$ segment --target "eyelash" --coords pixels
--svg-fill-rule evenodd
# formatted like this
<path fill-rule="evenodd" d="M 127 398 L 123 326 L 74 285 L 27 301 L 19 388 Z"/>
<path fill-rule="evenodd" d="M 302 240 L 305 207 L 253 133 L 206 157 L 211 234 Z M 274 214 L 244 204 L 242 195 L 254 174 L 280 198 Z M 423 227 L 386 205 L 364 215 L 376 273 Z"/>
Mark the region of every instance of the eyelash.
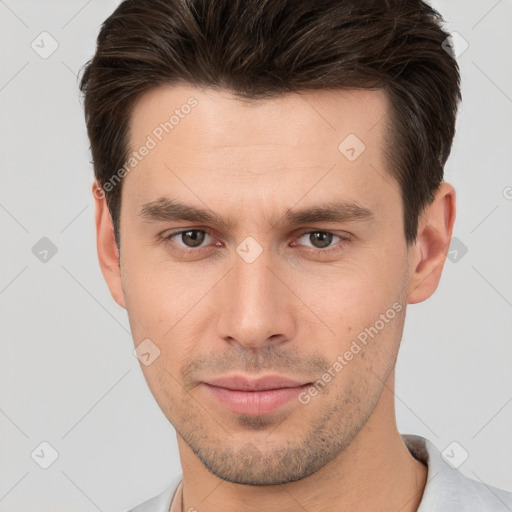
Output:
<path fill-rule="evenodd" d="M 167 245 L 173 245 L 173 249 L 182 254 L 187 255 L 193 254 L 209 248 L 208 246 L 201 246 L 197 248 L 185 248 L 182 246 L 173 243 L 173 239 L 178 237 L 182 234 L 189 232 L 202 232 L 211 237 L 215 238 L 211 231 L 206 229 L 188 228 L 190 229 L 181 230 L 169 233 L 161 237 L 164 244 Z M 346 243 L 350 242 L 350 237 L 338 235 L 329 231 L 322 230 L 316 229 L 318 230 L 305 230 L 298 234 L 294 240 L 298 240 L 307 234 L 317 233 L 330 234 L 340 239 L 336 244 L 325 249 L 321 249 L 310 247 L 304 247 L 307 252 L 318 254 L 329 254 L 343 249 Z"/>

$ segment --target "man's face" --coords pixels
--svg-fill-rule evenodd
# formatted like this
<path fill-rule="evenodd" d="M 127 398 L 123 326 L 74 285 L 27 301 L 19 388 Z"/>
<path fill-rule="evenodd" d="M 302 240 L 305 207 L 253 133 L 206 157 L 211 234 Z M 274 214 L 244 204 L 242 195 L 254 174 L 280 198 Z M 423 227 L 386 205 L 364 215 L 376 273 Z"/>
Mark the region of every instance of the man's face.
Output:
<path fill-rule="evenodd" d="M 400 190 L 386 169 L 383 150 L 389 104 L 381 91 L 318 91 L 244 104 L 226 92 L 180 86 L 152 91 L 137 103 L 131 119 L 131 151 L 149 143 L 153 147 L 123 181 L 121 215 L 121 285 L 136 346 L 148 338 L 161 352 L 151 365 L 142 365 L 145 377 L 161 409 L 184 441 L 214 474 L 232 482 L 261 485 L 283 483 L 303 478 L 329 463 L 364 429 L 392 375 L 403 326 L 409 281 L 409 256 L 404 236 Z M 212 383 L 221 377 L 245 376 L 249 381 L 270 376 L 288 378 L 304 387 L 276 391 L 284 383 L 268 380 L 265 386 L 275 391 L 229 391 L 223 387 L 243 388 L 238 381 Z M 170 217 L 178 211 L 165 201 L 207 211 L 212 218 Z M 167 134 L 160 126 L 179 108 L 179 120 Z M 326 205 L 339 210 L 335 216 L 321 217 Z M 193 108 L 181 108 L 192 95 L 198 102 Z"/>

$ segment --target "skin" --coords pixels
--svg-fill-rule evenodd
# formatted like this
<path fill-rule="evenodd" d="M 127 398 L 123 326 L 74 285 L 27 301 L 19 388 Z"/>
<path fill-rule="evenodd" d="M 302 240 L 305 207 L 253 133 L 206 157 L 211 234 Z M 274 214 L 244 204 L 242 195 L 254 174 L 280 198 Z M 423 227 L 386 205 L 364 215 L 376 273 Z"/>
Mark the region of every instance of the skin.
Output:
<path fill-rule="evenodd" d="M 408 305 L 430 298 L 438 286 L 455 219 L 455 193 L 452 186 L 444 182 L 420 218 L 417 241 L 409 246 L 405 242 L 399 186 L 387 171 L 383 152 L 389 104 L 383 91 L 310 91 L 254 102 L 242 102 L 226 91 L 202 90 L 185 84 L 153 90 L 138 101 L 131 118 L 131 149 L 139 148 L 158 125 L 193 95 L 199 104 L 125 177 L 122 190 L 120 263 L 110 215 L 104 199 L 95 194 L 98 257 L 113 299 L 128 312 L 135 345 L 148 338 L 161 350 L 152 365 L 140 365 L 155 399 L 176 430 L 184 481 L 175 510 L 222 511 L 415 511 L 426 483 L 426 467 L 411 456 L 397 430 L 394 406 L 394 369 Z M 255 376 L 278 374 L 303 382 L 315 382 L 351 345 L 356 336 L 375 323 L 394 304 L 402 305 L 402 310 L 305 406 L 294 399 L 271 414 L 248 416 L 228 411 L 208 393 L 202 381 L 233 373 Z M 371 218 L 289 224 L 281 221 L 287 211 L 339 200 L 354 203 L 371 211 Z M 214 212 L 233 225 L 181 220 L 151 220 L 139 215 L 144 205 L 165 197 Z M 355 161 L 349 161 L 337 148 L 349 133 L 355 133 L 367 148 Z M 248 264 L 235 250 L 248 235 L 257 241 L 263 252 Z M 170 233 L 191 228 L 208 232 L 197 248 L 190 237 L 163 238 Z M 336 235 L 323 247 L 318 232 Z"/>

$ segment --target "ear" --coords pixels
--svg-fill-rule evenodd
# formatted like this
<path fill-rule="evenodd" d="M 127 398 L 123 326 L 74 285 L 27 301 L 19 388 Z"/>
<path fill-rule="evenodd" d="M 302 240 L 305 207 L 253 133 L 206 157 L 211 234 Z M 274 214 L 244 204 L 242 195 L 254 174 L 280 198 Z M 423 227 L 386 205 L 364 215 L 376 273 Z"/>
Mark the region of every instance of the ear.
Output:
<path fill-rule="evenodd" d="M 424 301 L 434 293 L 438 286 L 451 240 L 456 213 L 456 195 L 453 186 L 443 181 L 434 195 L 434 199 L 419 217 L 417 238 L 415 244 L 410 248 L 409 257 L 409 274 L 408 303 L 412 304 Z"/>
<path fill-rule="evenodd" d="M 105 280 L 113 298 L 121 307 L 126 308 L 124 295 L 122 287 L 121 275 L 119 261 L 119 251 L 115 240 L 113 222 L 107 204 L 104 191 L 98 183 L 94 180 L 92 188 L 95 204 L 95 218 L 97 249 L 100 267 Z"/>

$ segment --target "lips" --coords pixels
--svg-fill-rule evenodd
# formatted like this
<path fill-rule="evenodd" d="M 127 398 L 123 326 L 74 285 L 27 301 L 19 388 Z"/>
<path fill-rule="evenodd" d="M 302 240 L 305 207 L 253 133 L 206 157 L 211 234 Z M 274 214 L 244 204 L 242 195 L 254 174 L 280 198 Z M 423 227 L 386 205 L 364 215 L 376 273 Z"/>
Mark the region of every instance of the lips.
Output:
<path fill-rule="evenodd" d="M 271 375 L 262 377 L 255 379 L 250 379 L 246 377 L 238 375 L 239 376 L 223 377 L 207 381 L 207 384 L 232 390 L 251 391 L 256 391 L 269 390 L 283 388 L 299 387 L 305 384 L 304 382 L 300 382 L 276 375 Z"/>
<path fill-rule="evenodd" d="M 276 375 L 271 375 L 253 379 L 239 375 L 223 377 L 210 380 L 204 383 L 205 390 L 222 406 L 235 413 L 255 416 L 269 414 L 278 410 L 298 396 L 298 394 L 311 384 L 302 382 Z"/>

